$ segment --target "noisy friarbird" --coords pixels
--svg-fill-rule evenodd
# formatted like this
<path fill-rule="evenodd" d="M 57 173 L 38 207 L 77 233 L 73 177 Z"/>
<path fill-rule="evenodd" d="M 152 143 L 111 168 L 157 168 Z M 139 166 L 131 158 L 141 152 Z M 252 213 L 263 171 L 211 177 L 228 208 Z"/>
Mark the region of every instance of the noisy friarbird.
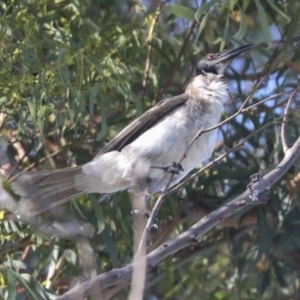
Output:
<path fill-rule="evenodd" d="M 163 190 L 171 175 L 172 179 L 169 187 L 174 186 L 197 166 L 207 160 L 212 154 L 217 139 L 217 129 L 202 134 L 191 146 L 177 171 L 168 172 L 168 166 L 175 166 L 183 156 L 189 143 L 201 128 L 206 129 L 219 123 L 223 109 L 223 104 L 228 97 L 227 84 L 223 80 L 224 71 L 235 58 L 245 51 L 251 49 L 253 45 L 245 45 L 228 51 L 224 51 L 218 54 L 209 54 L 198 62 L 195 75 L 186 88 L 184 94 L 163 100 L 127 126 L 99 152 L 92 161 L 83 165 L 63 169 L 26 172 L 20 172 L 12 184 L 14 191 L 21 196 L 22 200 L 18 209 L 31 213 L 38 213 L 75 198 L 79 196 L 91 193 L 113 193 L 127 189 L 132 192 L 142 191 L 148 196 Z"/>

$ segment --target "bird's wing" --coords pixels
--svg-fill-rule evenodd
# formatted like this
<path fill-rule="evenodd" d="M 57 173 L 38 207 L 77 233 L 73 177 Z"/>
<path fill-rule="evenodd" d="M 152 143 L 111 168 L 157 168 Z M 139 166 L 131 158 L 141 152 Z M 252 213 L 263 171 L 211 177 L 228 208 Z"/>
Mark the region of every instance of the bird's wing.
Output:
<path fill-rule="evenodd" d="M 166 99 L 159 102 L 153 107 L 132 122 L 126 127 L 102 149 L 98 153 L 95 157 L 94 160 L 102 154 L 115 150 L 119 151 L 124 147 L 129 144 L 133 141 L 144 132 L 151 127 L 160 120 L 173 110 L 182 105 L 185 104 L 189 97 L 185 94 L 181 94 L 181 95 Z"/>

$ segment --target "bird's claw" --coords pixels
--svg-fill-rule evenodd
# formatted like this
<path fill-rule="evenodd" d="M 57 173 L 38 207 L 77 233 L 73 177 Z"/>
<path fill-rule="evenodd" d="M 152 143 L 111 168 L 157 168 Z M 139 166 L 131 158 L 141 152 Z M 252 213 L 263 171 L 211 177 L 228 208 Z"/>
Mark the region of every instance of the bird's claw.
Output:
<path fill-rule="evenodd" d="M 144 217 L 146 221 L 150 218 L 151 212 L 152 211 L 144 210 L 131 210 L 131 215 L 136 216 L 142 216 Z M 159 219 L 155 218 L 153 224 L 151 226 L 152 228 L 157 229 L 158 227 L 158 220 Z"/>
<path fill-rule="evenodd" d="M 184 170 L 181 164 L 180 163 L 176 163 L 174 161 L 171 165 L 159 166 L 152 166 L 151 168 L 161 169 L 165 171 L 166 172 L 178 175 L 179 173 L 180 175 L 180 172 L 184 171 Z"/>
<path fill-rule="evenodd" d="M 184 171 L 184 170 L 181 164 L 173 162 L 173 164 L 166 169 L 166 173 L 167 172 L 178 175 L 179 173 L 180 175 L 180 172 Z"/>
<path fill-rule="evenodd" d="M 142 211 L 143 210 L 138 210 L 134 209 L 136 210 L 131 210 L 131 214 L 134 215 L 142 215 L 146 218 L 148 219 L 150 215 L 150 211 L 146 210 Z"/>
<path fill-rule="evenodd" d="M 247 188 L 251 188 L 255 183 L 259 182 L 262 178 L 262 173 L 260 172 L 258 173 L 253 174 L 249 177 L 250 179 L 250 180 L 247 186 Z"/>

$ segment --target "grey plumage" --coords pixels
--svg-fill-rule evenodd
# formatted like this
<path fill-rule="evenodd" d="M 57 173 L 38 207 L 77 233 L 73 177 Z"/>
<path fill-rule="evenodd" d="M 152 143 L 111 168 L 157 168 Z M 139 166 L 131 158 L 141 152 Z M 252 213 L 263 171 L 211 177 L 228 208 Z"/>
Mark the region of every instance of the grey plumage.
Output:
<path fill-rule="evenodd" d="M 251 48 L 251 44 L 229 51 L 225 51 L 219 54 L 210 54 L 199 62 L 196 71 L 196 75 L 187 87 L 184 94 L 162 101 L 131 123 L 124 129 L 109 143 L 103 148 L 91 162 L 79 167 L 48 171 L 28 172 L 21 173 L 13 183 L 13 187 L 16 193 L 22 197 L 21 208 L 32 213 L 37 213 L 81 195 L 91 193 L 112 193 L 126 189 L 135 192 L 140 189 L 151 195 L 162 190 L 169 179 L 170 174 L 160 169 L 150 168 L 155 165 L 162 166 L 178 162 L 186 149 L 187 145 L 201 128 L 208 128 L 217 124 L 220 120 L 223 108 L 222 104 L 227 96 L 227 86 L 222 80 L 222 75 L 226 67 L 241 53 Z M 170 187 L 177 183 L 189 173 L 195 167 L 209 158 L 213 151 L 217 135 L 217 130 L 213 130 L 202 135 L 194 142 L 182 163 L 183 171 L 178 174 L 174 175 Z"/>

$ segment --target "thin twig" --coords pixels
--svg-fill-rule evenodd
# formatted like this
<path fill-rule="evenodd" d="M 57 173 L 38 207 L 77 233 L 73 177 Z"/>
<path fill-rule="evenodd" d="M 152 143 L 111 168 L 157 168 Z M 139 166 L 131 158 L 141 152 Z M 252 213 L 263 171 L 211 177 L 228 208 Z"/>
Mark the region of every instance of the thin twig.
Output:
<path fill-rule="evenodd" d="M 181 48 L 173 64 L 172 65 L 172 69 L 169 76 L 166 80 L 163 86 L 158 93 L 156 99 L 156 101 L 160 100 L 161 96 L 162 95 L 163 95 L 170 84 L 171 83 L 174 76 L 179 63 L 181 58 L 185 51 L 189 43 L 190 39 L 191 36 L 196 25 L 198 24 L 197 21 L 193 21 L 190 27 L 184 40 Z"/>
<path fill-rule="evenodd" d="M 31 164 L 25 168 L 24 167 L 24 171 L 26 171 L 30 170 L 38 165 L 43 162 L 55 156 L 61 152 L 65 147 L 63 145 L 61 148 L 55 151 L 54 152 L 47 155 L 35 162 Z"/>
<path fill-rule="evenodd" d="M 258 83 L 257 83 L 253 90 L 250 93 L 241 106 L 238 111 L 226 119 L 216 125 L 211 127 L 204 130 L 203 130 L 201 134 L 211 131 L 218 128 L 227 123 L 233 119 L 240 114 L 249 109 L 249 107 L 248 106 L 245 110 L 246 103 L 247 104 L 253 95 L 257 90 L 257 89 L 264 81 L 269 74 L 268 74 Z M 251 106 L 252 107 L 253 107 L 262 103 L 267 100 L 265 99 Z M 267 98 L 268 100 L 273 98 L 274 97 L 272 96 Z M 281 94 L 278 94 L 274 96 L 275 97 Z"/>
<path fill-rule="evenodd" d="M 284 154 L 289 149 L 287 140 L 286 131 L 286 120 L 287 122 L 288 115 L 287 115 L 290 109 L 292 101 L 299 88 L 300 85 L 299 84 L 295 90 L 294 90 L 290 96 L 286 105 L 284 115 L 283 122 L 281 128 L 281 137 Z"/>
<path fill-rule="evenodd" d="M 27 171 L 30 170 L 42 162 L 43 162 L 52 157 L 56 155 L 62 151 L 64 147 L 62 147 L 56 151 L 50 154 L 49 154 L 42 158 L 38 161 L 31 164 L 25 168 L 24 169 L 23 171 Z M 6 178 L 6 182 L 7 181 L 11 182 L 15 180 L 18 175 L 19 177 L 19 170 L 15 169 L 14 170 L 12 175 L 12 173 Z M 19 162 L 15 167 L 16 169 L 19 165 Z"/>
<path fill-rule="evenodd" d="M 151 62 L 152 46 L 153 35 L 154 29 L 156 25 L 159 15 L 160 17 L 161 9 L 161 4 L 159 4 L 151 24 L 150 27 L 147 39 L 148 46 L 147 49 L 147 58 L 146 58 L 144 74 L 142 84 L 142 90 L 143 90 L 141 98 L 141 102 L 143 102 L 146 93 L 147 87 L 147 83 L 149 78 L 149 74 Z"/>
<path fill-rule="evenodd" d="M 6 180 L 8 181 L 12 181 L 17 173 L 18 173 L 18 169 L 19 167 L 25 159 L 26 158 L 27 158 L 29 154 L 32 150 L 34 146 L 35 139 L 33 139 L 30 146 L 27 150 L 15 165 L 11 168 L 9 174 L 8 172 Z"/>
<path fill-rule="evenodd" d="M 241 111 L 241 113 L 243 113 L 250 110 L 251 109 L 265 102 L 274 98 L 282 95 L 287 93 L 289 92 L 282 92 L 277 94 L 276 94 L 268 97 L 254 104 L 249 106 Z M 280 105 L 286 101 L 285 99 Z"/>

